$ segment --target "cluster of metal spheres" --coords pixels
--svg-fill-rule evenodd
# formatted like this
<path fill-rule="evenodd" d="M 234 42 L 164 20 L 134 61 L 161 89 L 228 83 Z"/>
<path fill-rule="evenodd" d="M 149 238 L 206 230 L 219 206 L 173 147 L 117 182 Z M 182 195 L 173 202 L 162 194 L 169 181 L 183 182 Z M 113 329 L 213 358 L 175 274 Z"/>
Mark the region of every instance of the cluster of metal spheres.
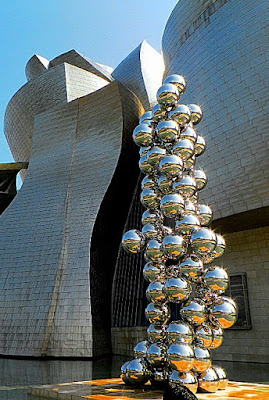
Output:
<path fill-rule="evenodd" d="M 228 380 L 223 368 L 211 365 L 210 350 L 219 347 L 223 340 L 223 329 L 231 327 L 235 323 L 237 316 L 237 307 L 233 300 L 223 295 L 228 286 L 229 279 L 226 270 L 220 266 L 209 264 L 223 255 L 225 248 L 225 239 L 208 227 L 212 219 L 212 211 L 209 205 L 198 203 L 198 193 L 207 184 L 207 177 L 203 169 L 195 169 L 196 160 L 205 150 L 206 145 L 203 137 L 198 135 L 194 127 L 202 118 L 201 108 L 194 104 L 184 105 L 179 102 L 180 95 L 185 92 L 186 84 L 184 78 L 179 75 L 170 75 L 157 92 L 158 103 L 141 117 L 139 125 L 134 129 L 133 140 L 140 148 L 139 169 L 146 175 L 142 181 L 141 202 L 146 209 L 142 216 L 142 230 L 133 229 L 123 234 L 122 245 L 127 252 L 136 253 L 144 251 L 145 263 L 143 271 L 144 277 L 149 283 L 146 293 L 149 303 L 144 312 L 150 324 L 148 328 L 148 340 L 140 342 L 134 348 L 135 359 L 122 365 L 122 379 L 126 384 L 141 385 L 150 380 L 152 384 L 158 385 L 168 381 L 172 384 L 183 384 L 195 393 L 198 387 L 201 391 L 213 392 L 226 387 Z M 180 304 L 179 319 L 171 322 L 170 317 L 169 303 Z"/>

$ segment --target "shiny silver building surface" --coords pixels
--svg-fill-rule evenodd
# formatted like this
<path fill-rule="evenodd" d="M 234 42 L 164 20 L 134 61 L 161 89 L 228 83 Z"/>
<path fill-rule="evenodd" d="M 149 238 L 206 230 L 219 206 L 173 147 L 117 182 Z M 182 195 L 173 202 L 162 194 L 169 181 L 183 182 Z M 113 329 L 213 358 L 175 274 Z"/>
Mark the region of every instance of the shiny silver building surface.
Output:
<path fill-rule="evenodd" d="M 49 61 L 35 54 L 26 65 L 27 82 L 13 97 L 7 107 L 5 118 L 5 132 L 15 160 L 30 161 L 23 186 L 13 201 L 0 218 L 0 354 L 26 356 L 58 356 L 89 357 L 111 352 L 110 321 L 111 285 L 118 247 L 139 171 L 137 163 L 138 155 L 137 148 L 132 140 L 132 132 L 144 110 L 139 98 L 115 78 L 111 76 L 112 68 L 94 62 L 73 50 Z M 147 88 L 151 84 L 148 70 Z"/>

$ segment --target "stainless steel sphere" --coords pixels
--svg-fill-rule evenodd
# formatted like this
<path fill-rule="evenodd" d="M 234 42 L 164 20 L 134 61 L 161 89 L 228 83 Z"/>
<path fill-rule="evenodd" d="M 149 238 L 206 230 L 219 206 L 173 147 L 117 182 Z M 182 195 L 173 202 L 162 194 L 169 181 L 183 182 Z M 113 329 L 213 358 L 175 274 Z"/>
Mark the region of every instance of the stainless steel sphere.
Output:
<path fill-rule="evenodd" d="M 157 183 L 158 187 L 161 192 L 164 193 L 170 193 L 172 190 L 172 185 L 173 183 L 172 178 L 167 177 L 167 176 L 162 175 L 158 178 Z"/>
<path fill-rule="evenodd" d="M 205 272 L 203 280 L 205 284 L 206 285 L 214 292 L 218 294 L 220 294 L 224 292 L 228 287 L 229 283 L 229 278 L 227 272 L 223 268 L 216 266 L 211 266 L 205 270 Z"/>
<path fill-rule="evenodd" d="M 166 359 L 166 355 L 167 349 L 165 345 L 161 343 L 154 343 L 150 345 L 147 350 L 147 359 L 151 365 L 152 366 L 155 368 L 162 367 L 164 366 Z"/>
<path fill-rule="evenodd" d="M 214 257 L 216 258 L 221 257 L 224 253 L 226 246 L 225 240 L 224 237 L 217 233 L 216 236 L 216 246 L 214 250 Z"/>
<path fill-rule="evenodd" d="M 137 358 L 129 362 L 126 368 L 126 374 L 129 381 L 132 385 L 142 385 L 146 383 L 149 380 L 150 374 L 146 366 L 146 363 L 141 359 Z"/>
<path fill-rule="evenodd" d="M 134 129 L 133 134 L 133 139 L 137 146 L 146 147 L 151 145 L 153 140 L 153 131 L 151 127 L 149 125 L 145 124 L 140 124 Z"/>
<path fill-rule="evenodd" d="M 200 227 L 200 222 L 198 218 L 198 217 L 193 214 L 185 214 L 184 212 L 182 219 L 176 221 L 175 230 L 178 234 L 186 235 L 190 235 L 191 232 L 193 228 L 197 228 Z M 142 233 L 144 233 L 143 230 Z"/>
<path fill-rule="evenodd" d="M 232 304 L 237 311 L 237 305 L 235 301 L 231 298 L 227 296 L 221 295 L 223 296 L 219 296 L 217 299 L 217 300 L 214 301 L 218 302 L 220 299 L 220 301 L 224 300 L 227 301 L 227 302 Z"/>
<path fill-rule="evenodd" d="M 170 317 L 170 313 L 168 307 L 165 305 L 160 305 L 152 302 L 147 305 L 145 312 L 146 317 L 149 321 L 149 322 L 154 324 L 159 325 L 166 323 L 169 319 Z"/>
<path fill-rule="evenodd" d="M 212 367 L 215 371 L 219 379 L 219 390 L 225 390 L 228 384 L 228 380 L 227 375 L 225 371 L 222 367 L 214 365 Z"/>
<path fill-rule="evenodd" d="M 148 124 L 152 123 L 152 119 L 153 115 L 152 116 L 152 111 L 148 111 L 144 113 L 141 117 L 139 121 L 139 124 L 143 124 L 144 123 Z"/>
<path fill-rule="evenodd" d="M 150 324 L 147 330 L 148 339 L 152 342 L 163 342 L 165 338 L 166 335 L 164 330 L 162 326 L 158 325 L 156 325 L 152 323 L 153 324 Z"/>
<path fill-rule="evenodd" d="M 177 278 L 171 277 L 173 278 L 168 279 L 163 286 L 163 292 L 168 300 L 169 301 L 175 303 L 179 303 L 188 299 L 192 291 L 192 288 L 190 284 L 186 279 L 182 278 Z"/>
<path fill-rule="evenodd" d="M 190 371 L 193 367 L 194 361 L 194 352 L 192 347 L 188 344 L 182 341 L 178 343 L 174 343 L 170 345 L 167 351 L 167 359 L 169 364 L 171 368 L 180 372 L 186 372 Z"/>
<path fill-rule="evenodd" d="M 127 376 L 127 366 L 129 363 L 129 361 L 125 362 L 121 367 L 121 372 L 120 377 L 123 381 L 125 384 L 130 385 L 131 385 L 131 383 Z"/>
<path fill-rule="evenodd" d="M 140 147 L 139 152 L 140 157 L 145 154 L 147 154 L 147 153 L 151 148 L 151 146 L 146 146 L 148 147 Z"/>
<path fill-rule="evenodd" d="M 162 223 L 163 219 L 162 215 L 161 214 L 158 210 L 152 210 L 148 209 L 142 214 L 142 218 L 141 219 L 142 225 L 145 225 L 149 223 L 151 224 L 158 225 Z"/>
<path fill-rule="evenodd" d="M 161 242 L 154 239 L 153 239 L 148 242 L 148 243 L 145 250 L 145 256 L 147 261 L 152 261 L 156 263 L 162 262 L 165 259 L 162 247 L 162 243 Z"/>
<path fill-rule="evenodd" d="M 139 342 L 138 342 L 134 348 L 134 354 L 135 358 L 144 358 L 146 357 L 147 349 L 149 345 L 148 341 L 144 340 Z"/>
<path fill-rule="evenodd" d="M 203 263 L 201 260 L 194 256 L 190 255 L 190 256 L 186 258 L 180 263 L 179 268 L 179 272 L 189 280 L 192 282 L 197 282 L 198 278 L 202 275 L 203 271 Z"/>
<path fill-rule="evenodd" d="M 188 388 L 191 392 L 195 394 L 197 392 L 198 386 L 198 381 L 195 374 L 190 371 L 191 372 L 179 372 L 175 370 L 169 375 L 169 382 L 173 385 L 182 385 Z"/>
<path fill-rule="evenodd" d="M 169 373 L 164 369 L 154 369 L 154 371 L 150 379 L 151 383 L 151 385 L 159 387 L 159 385 L 162 389 L 162 387 L 168 380 Z"/>
<path fill-rule="evenodd" d="M 188 104 L 189 109 L 190 107 L 191 113 L 191 120 L 194 125 L 198 124 L 201 121 L 203 114 L 201 109 L 200 106 L 199 106 L 195 104 Z"/>
<path fill-rule="evenodd" d="M 215 233 L 211 230 L 205 227 L 202 227 L 197 231 L 192 234 L 190 240 L 191 246 L 194 252 L 198 254 L 203 256 L 206 255 L 214 250 L 216 245 L 216 237 Z"/>
<path fill-rule="evenodd" d="M 189 344 L 191 344 L 191 343 L 193 339 L 193 330 L 191 326 L 187 323 L 182 321 L 172 321 L 168 326 L 166 330 L 167 339 L 169 344 L 170 344 L 181 341 L 182 340 Z"/>
<path fill-rule="evenodd" d="M 211 326 L 208 324 L 203 324 L 195 328 L 195 340 L 197 343 L 201 343 L 203 346 L 207 348 L 211 346 L 213 342 L 213 332 Z"/>
<path fill-rule="evenodd" d="M 150 283 L 146 291 L 146 294 L 148 301 L 155 302 L 163 302 L 166 300 L 166 296 L 164 292 L 163 291 L 164 284 L 157 278 L 156 280 Z"/>
<path fill-rule="evenodd" d="M 206 318 L 206 309 L 205 304 L 202 300 L 198 299 L 193 299 L 183 306 L 180 312 L 181 317 L 188 321 L 190 324 L 195 325 L 200 325 L 204 323 Z"/>
<path fill-rule="evenodd" d="M 182 179 L 180 180 L 176 180 L 173 184 L 173 189 L 175 192 L 180 194 L 185 198 L 191 197 L 196 192 L 197 188 L 195 179 L 188 175 L 184 175 Z"/>
<path fill-rule="evenodd" d="M 212 342 L 210 346 L 210 348 L 214 349 L 220 347 L 222 345 L 223 341 L 223 329 L 221 327 L 214 325 L 212 325 L 212 330 L 213 338 Z"/>
<path fill-rule="evenodd" d="M 208 349 L 201 345 L 197 345 L 193 346 L 194 351 L 195 361 L 194 359 L 193 371 L 201 373 L 202 372 L 206 371 L 211 365 L 210 353 L 209 353 Z"/>
<path fill-rule="evenodd" d="M 145 280 L 149 282 L 150 282 L 154 281 L 157 277 L 161 275 L 164 270 L 164 265 L 160 264 L 155 264 L 151 262 L 147 262 L 149 263 L 146 263 L 143 269 L 143 275 Z"/>
<path fill-rule="evenodd" d="M 183 162 L 184 171 L 188 171 L 193 169 L 196 163 L 196 157 L 194 154 L 193 156 Z"/>
<path fill-rule="evenodd" d="M 127 231 L 124 235 L 123 235 L 121 244 L 125 251 L 133 253 L 137 253 L 141 251 L 144 247 L 145 243 L 145 238 L 141 232 L 135 229 Z"/>
<path fill-rule="evenodd" d="M 179 132 L 179 126 L 177 122 L 172 120 L 162 120 L 164 121 L 159 122 L 156 129 L 157 135 L 159 139 L 165 143 L 169 142 L 173 142 L 177 139 Z"/>
<path fill-rule="evenodd" d="M 172 153 L 178 156 L 184 161 L 188 160 L 188 159 L 194 155 L 194 146 L 192 142 L 188 139 L 183 139 L 181 140 L 180 140 L 174 145 L 172 149 Z"/>
<path fill-rule="evenodd" d="M 197 207 L 197 211 L 198 217 L 200 221 L 202 226 L 206 226 L 209 225 L 212 219 L 213 215 L 213 213 L 211 209 L 208 205 L 200 204 L 198 204 Z M 217 240 L 217 235 L 219 234 L 216 234 L 216 238 Z"/>
<path fill-rule="evenodd" d="M 178 89 L 180 94 L 183 94 L 186 88 L 186 83 L 185 79 L 181 75 L 175 74 L 169 76 L 165 79 L 164 84 L 172 84 L 176 85 Z"/>
<path fill-rule="evenodd" d="M 181 213 L 184 208 L 184 201 L 182 197 L 178 194 L 167 194 L 169 195 L 165 195 L 161 198 L 160 205 L 160 209 L 163 214 L 167 217 L 171 218 L 175 217 Z"/>
<path fill-rule="evenodd" d="M 185 199 L 184 213 L 189 214 L 195 214 L 195 216 L 197 212 L 196 211 L 196 207 L 194 202 L 187 198 L 188 199 Z"/>
<path fill-rule="evenodd" d="M 173 229 L 167 226 L 163 225 L 161 228 L 162 232 L 162 238 L 164 238 L 166 236 L 173 235 Z"/>
<path fill-rule="evenodd" d="M 175 155 L 165 155 L 167 156 L 163 157 L 159 164 L 159 169 L 161 173 L 162 174 L 167 176 L 171 178 L 177 177 L 181 177 L 181 175 L 183 167 L 183 163 L 180 157 L 179 157 Z"/>
<path fill-rule="evenodd" d="M 163 238 L 162 247 L 162 248 L 164 255 L 170 259 L 177 260 L 186 252 L 187 248 L 187 244 L 183 236 L 175 235 L 168 235 Z"/>
<path fill-rule="evenodd" d="M 181 139 L 185 139 L 189 140 L 195 145 L 198 136 L 195 130 L 190 126 L 186 126 L 182 131 L 180 137 Z"/>
<path fill-rule="evenodd" d="M 141 189 L 143 190 L 147 188 L 155 190 L 153 189 L 156 187 L 156 183 L 154 178 L 151 176 L 146 175 L 141 182 Z"/>
<path fill-rule="evenodd" d="M 202 155 L 204 152 L 206 148 L 206 144 L 205 140 L 202 136 L 198 135 L 197 138 L 194 148 L 195 150 L 195 155 L 198 156 Z"/>
<path fill-rule="evenodd" d="M 215 371 L 215 370 L 211 367 L 206 370 L 206 371 L 201 373 L 198 377 L 198 390 L 202 392 L 210 393 L 214 393 L 218 390 L 219 386 L 219 379 Z"/>
<path fill-rule="evenodd" d="M 152 165 L 149 164 L 148 159 L 148 153 L 142 156 L 139 161 L 139 167 L 142 173 L 146 174 L 147 175 L 151 174 L 154 170 Z"/>
<path fill-rule="evenodd" d="M 153 120 L 157 122 L 163 119 L 165 119 L 166 115 L 166 109 L 159 104 L 157 102 L 152 109 L 152 116 Z"/>
<path fill-rule="evenodd" d="M 143 206 L 152 210 L 158 208 L 160 202 L 160 198 L 158 192 L 152 189 L 147 188 L 142 191 L 140 196 L 140 200 Z"/>
<path fill-rule="evenodd" d="M 176 108 L 170 111 L 168 115 L 168 118 L 174 120 L 181 126 L 183 126 L 189 123 L 191 118 L 191 112 L 188 106 L 183 104 L 179 104 Z"/>
<path fill-rule="evenodd" d="M 156 239 L 156 240 L 161 239 L 161 232 L 160 228 L 155 225 L 157 224 L 153 224 L 147 223 L 149 224 L 144 225 L 142 229 L 142 233 L 147 240 Z"/>
<path fill-rule="evenodd" d="M 164 84 L 158 89 L 157 94 L 157 100 L 159 104 L 166 108 L 174 106 L 177 102 L 179 98 L 179 92 L 176 86 L 172 84 Z"/>
<path fill-rule="evenodd" d="M 151 166 L 156 167 L 158 167 L 160 161 L 166 154 L 166 149 L 159 146 L 154 146 L 149 150 L 147 154 L 148 156 L 148 162 Z"/>
<path fill-rule="evenodd" d="M 207 177 L 204 171 L 200 169 L 194 171 L 194 177 L 196 182 L 197 188 L 197 190 L 201 190 L 206 186 L 207 182 Z"/>
<path fill-rule="evenodd" d="M 224 329 L 231 328 L 229 327 L 233 326 L 237 319 L 237 310 L 231 302 L 226 300 L 225 298 L 221 298 L 217 301 L 219 302 L 213 306 L 211 312 L 210 311 L 210 316 L 213 322 L 215 322 Z"/>

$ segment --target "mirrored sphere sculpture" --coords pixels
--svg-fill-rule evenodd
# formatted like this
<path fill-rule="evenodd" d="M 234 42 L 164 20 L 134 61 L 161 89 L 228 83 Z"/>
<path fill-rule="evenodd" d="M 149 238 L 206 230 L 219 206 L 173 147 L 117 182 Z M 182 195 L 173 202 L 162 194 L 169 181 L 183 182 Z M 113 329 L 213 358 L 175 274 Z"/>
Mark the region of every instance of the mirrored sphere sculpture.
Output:
<path fill-rule="evenodd" d="M 173 385 L 183 385 L 187 387 L 191 392 L 195 394 L 197 392 L 198 386 L 198 381 L 195 374 L 192 372 L 179 372 L 175 370 L 173 370 L 173 371 L 169 376 L 169 382 Z"/>
<path fill-rule="evenodd" d="M 225 390 L 228 384 L 228 380 L 227 375 L 223 368 L 219 367 L 221 366 L 213 365 L 212 367 L 215 371 L 216 372 L 219 379 L 219 385 L 218 389 L 221 390 Z"/>
<path fill-rule="evenodd" d="M 150 374 L 147 368 L 146 364 L 142 359 L 136 358 L 128 363 L 126 367 L 126 374 L 129 381 L 132 385 L 141 385 L 147 382 L 149 379 Z"/>
<path fill-rule="evenodd" d="M 192 327 L 188 323 L 181 321 L 172 321 L 168 326 L 166 330 L 166 332 L 168 343 L 173 344 L 171 343 L 177 342 L 182 340 L 189 344 L 192 342 L 193 338 L 193 331 Z"/>
<path fill-rule="evenodd" d="M 199 374 L 198 379 L 198 387 L 201 392 L 215 393 L 218 390 L 219 386 L 219 379 L 217 374 L 214 369 L 211 367 L 206 370 L 206 371 Z"/>
<path fill-rule="evenodd" d="M 145 244 L 145 239 L 141 232 L 135 229 L 131 230 L 130 230 L 123 235 L 122 241 L 122 245 L 124 249 L 128 252 L 135 253 L 140 252 L 143 248 Z"/>
<path fill-rule="evenodd" d="M 193 349 L 189 344 L 182 341 L 182 342 L 178 343 L 174 343 L 170 345 L 167 351 L 167 357 L 170 367 L 180 372 L 186 372 L 190 371 L 193 367 L 194 363 L 194 353 Z"/>

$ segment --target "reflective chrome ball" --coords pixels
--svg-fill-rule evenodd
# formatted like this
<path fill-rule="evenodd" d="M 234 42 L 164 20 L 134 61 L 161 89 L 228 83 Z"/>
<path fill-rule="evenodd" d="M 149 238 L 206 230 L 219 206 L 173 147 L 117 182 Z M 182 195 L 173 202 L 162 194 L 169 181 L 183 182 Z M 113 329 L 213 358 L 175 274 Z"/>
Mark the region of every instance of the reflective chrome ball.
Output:
<path fill-rule="evenodd" d="M 136 346 L 134 348 L 134 354 L 135 358 L 145 358 L 146 356 L 147 350 L 149 343 L 145 340 L 143 340 L 136 344 Z"/>
<path fill-rule="evenodd" d="M 192 214 L 185 214 L 184 212 L 182 219 L 176 221 L 175 230 L 178 234 L 187 235 L 189 235 L 190 234 L 192 229 L 200 227 L 200 223 L 199 218 Z"/>
<path fill-rule="evenodd" d="M 156 129 L 157 135 L 159 139 L 165 143 L 169 142 L 173 142 L 177 139 L 179 132 L 179 127 L 178 123 L 172 120 L 164 120 L 160 122 L 159 122 Z"/>
<path fill-rule="evenodd" d="M 159 146 L 154 146 L 149 150 L 147 154 L 148 156 L 148 162 L 151 166 L 156 167 L 158 167 L 160 161 L 166 154 L 166 150 L 163 148 Z"/>
<path fill-rule="evenodd" d="M 140 158 L 139 163 L 139 167 L 142 173 L 146 174 L 147 175 L 152 173 L 154 169 L 153 169 L 152 165 L 149 164 L 148 159 L 148 153 L 146 154 L 145 154 Z"/>
<path fill-rule="evenodd" d="M 202 392 L 214 393 L 218 390 L 219 386 L 219 379 L 215 371 L 212 367 L 211 367 L 206 370 L 206 371 L 199 374 L 198 379 L 198 389 Z"/>
<path fill-rule="evenodd" d="M 207 177 L 204 171 L 200 169 L 194 171 L 194 177 L 196 182 L 197 188 L 197 190 L 202 190 L 206 185 L 207 181 Z"/>
<path fill-rule="evenodd" d="M 140 157 L 142 157 L 142 155 L 147 154 L 147 153 L 151 148 L 151 146 L 147 146 L 149 147 L 140 147 L 139 152 Z"/>
<path fill-rule="evenodd" d="M 129 363 L 129 361 L 125 362 L 121 367 L 121 372 L 120 377 L 123 381 L 125 383 L 128 385 L 131 385 L 131 383 L 127 376 L 127 366 Z"/>
<path fill-rule="evenodd" d="M 219 379 L 219 390 L 225 390 L 228 384 L 228 380 L 227 375 L 224 369 L 219 366 L 214 365 L 212 367 L 215 371 Z"/>
<path fill-rule="evenodd" d="M 198 136 L 196 132 L 192 127 L 188 126 L 186 126 L 181 133 L 180 137 L 182 138 L 180 139 L 185 139 L 189 140 L 194 144 L 195 144 L 197 140 L 197 136 Z"/>
<path fill-rule="evenodd" d="M 203 115 L 201 108 L 198 105 L 194 104 L 188 104 L 189 109 L 190 107 L 191 113 L 191 120 L 194 125 L 198 124 L 201 120 Z"/>
<path fill-rule="evenodd" d="M 182 179 L 180 180 L 176 180 L 173 184 L 173 189 L 175 192 L 180 194 L 185 198 L 191 197 L 194 193 L 195 194 L 197 188 L 196 185 L 196 181 L 192 177 L 188 175 L 184 175 Z"/>
<path fill-rule="evenodd" d="M 182 321 L 172 321 L 168 326 L 166 330 L 167 339 L 169 344 L 183 340 L 187 343 L 189 344 L 192 342 L 193 338 L 193 330 L 191 326 L 187 323 Z"/>
<path fill-rule="evenodd" d="M 187 387 L 191 392 L 195 394 L 197 392 L 198 386 L 198 381 L 195 374 L 191 372 L 185 372 L 181 373 L 175 370 L 170 374 L 169 378 L 169 382 L 173 385 L 183 385 Z"/>
<path fill-rule="evenodd" d="M 154 209 L 158 207 L 159 205 L 160 200 L 158 192 L 152 189 L 147 188 L 142 191 L 140 196 L 140 200 L 143 206 L 150 209 Z"/>
<path fill-rule="evenodd" d="M 164 365 L 166 360 L 166 352 L 167 350 L 166 346 L 160 343 L 153 343 L 148 347 L 147 354 L 147 358 L 152 367 L 153 366 L 154 367 L 156 368 L 165 366 Z"/>
<path fill-rule="evenodd" d="M 233 326 L 237 319 L 237 310 L 231 302 L 226 300 L 225 298 L 220 298 L 217 304 L 214 305 L 210 313 L 210 316 L 213 322 L 215 322 L 224 329 L 231 328 L 229 327 Z"/>
<path fill-rule="evenodd" d="M 200 325 L 204 323 L 206 318 L 206 309 L 205 304 L 202 300 L 198 299 L 193 299 L 183 306 L 180 312 L 181 317 L 188 321 L 191 324 L 196 325 Z"/>
<path fill-rule="evenodd" d="M 151 127 L 149 125 L 145 124 L 140 124 L 134 129 L 133 134 L 133 139 L 137 146 L 145 147 L 150 146 L 153 140 L 153 131 Z"/>
<path fill-rule="evenodd" d="M 162 174 L 172 178 L 180 176 L 181 178 L 181 175 L 183 167 L 183 163 L 180 157 L 179 157 L 175 155 L 165 155 L 167 156 L 163 157 L 159 164 L 159 169 L 161 173 Z"/>
<path fill-rule="evenodd" d="M 178 343 L 174 343 L 170 345 L 167 351 L 167 359 L 171 368 L 176 370 L 180 372 L 187 372 L 191 370 L 193 366 L 194 362 L 194 352 L 192 347 L 188 344 L 182 341 Z"/>
<path fill-rule="evenodd" d="M 206 371 L 211 365 L 210 353 L 209 353 L 208 349 L 201 345 L 196 345 L 192 348 L 194 349 L 195 361 L 194 359 L 193 371 L 201 373 L 202 372 Z"/>
<path fill-rule="evenodd" d="M 194 146 L 192 142 L 188 139 L 181 139 L 183 140 L 179 140 L 173 147 L 172 150 L 173 154 L 174 154 L 178 156 L 184 161 L 188 160 L 188 159 L 194 155 Z"/>
<path fill-rule="evenodd" d="M 142 233 L 147 240 L 156 239 L 156 240 L 161 239 L 161 232 L 160 228 L 158 228 L 155 224 L 151 224 L 149 223 L 145 225 L 144 225 L 142 229 Z"/>
<path fill-rule="evenodd" d="M 186 252 L 187 246 L 185 239 L 181 236 L 177 235 L 169 235 L 164 237 L 162 244 L 162 249 L 165 256 L 171 259 L 176 260 L 177 260 Z"/>
<path fill-rule="evenodd" d="M 191 114 L 189 107 L 183 104 L 179 104 L 176 108 L 170 111 L 168 115 L 168 118 L 174 120 L 181 126 L 183 126 L 189 123 L 190 122 Z"/>
<path fill-rule="evenodd" d="M 194 155 L 188 159 L 184 161 L 183 165 L 184 169 L 184 171 L 188 171 L 192 169 L 193 169 L 194 166 L 196 162 L 196 156 Z"/>
<path fill-rule="evenodd" d="M 185 198 L 185 202 L 184 213 L 189 214 L 195 214 L 196 216 L 196 207 L 194 202 L 187 198 L 186 200 Z"/>
<path fill-rule="evenodd" d="M 224 253 L 226 245 L 224 237 L 217 233 L 216 236 L 216 246 L 214 250 L 214 257 L 216 258 L 221 257 Z"/>
<path fill-rule="evenodd" d="M 210 346 L 210 348 L 214 349 L 220 347 L 223 342 L 223 330 L 222 328 L 218 326 L 212 325 L 212 330 L 213 338 L 212 342 Z"/>
<path fill-rule="evenodd" d="M 163 292 L 166 296 L 168 300 L 169 301 L 175 303 L 181 302 L 188 299 L 192 291 L 192 288 L 189 282 L 183 278 L 173 278 L 175 277 L 168 279 L 163 286 Z"/>
<path fill-rule="evenodd" d="M 215 249 L 216 243 L 216 237 L 215 233 L 211 230 L 207 228 L 204 227 L 202 228 L 192 234 L 190 240 L 191 246 L 194 252 L 203 256 L 211 252 Z"/>
<path fill-rule="evenodd" d="M 163 291 L 164 284 L 160 281 L 158 279 L 150 283 L 146 291 L 146 294 L 148 301 L 157 302 L 164 302 L 166 298 L 166 296 L 164 292 Z"/>
<path fill-rule="evenodd" d="M 228 287 L 229 283 L 229 278 L 227 272 L 223 268 L 216 266 L 211 266 L 205 270 L 205 272 L 203 280 L 206 285 L 214 292 L 218 294 L 220 294 L 224 292 Z"/>
<path fill-rule="evenodd" d="M 172 190 L 172 185 L 173 183 L 172 178 L 167 177 L 167 176 L 162 175 L 158 178 L 157 183 L 158 187 L 161 192 L 164 193 L 170 193 Z"/>
<path fill-rule="evenodd" d="M 158 103 L 165 107 L 165 108 L 174 106 L 177 102 L 179 98 L 179 92 L 176 86 L 172 84 L 164 84 L 158 89 L 157 94 L 157 99 Z"/>
<path fill-rule="evenodd" d="M 166 115 L 166 109 L 161 106 L 161 105 L 157 103 L 157 105 L 156 103 L 152 109 L 152 116 L 153 120 L 157 122 L 163 119 L 165 119 Z"/>
<path fill-rule="evenodd" d="M 145 238 L 140 231 L 134 229 L 126 232 L 123 236 L 121 244 L 125 251 L 133 253 L 137 253 L 141 251 L 143 248 L 145 244 Z"/>
<path fill-rule="evenodd" d="M 191 255 L 185 259 L 180 263 L 179 268 L 179 272 L 189 280 L 192 282 L 196 282 L 203 272 L 203 263 L 201 260 L 194 256 Z"/>
<path fill-rule="evenodd" d="M 151 176 L 146 175 L 141 182 L 141 189 L 143 190 L 147 188 L 155 190 L 153 189 L 156 187 L 156 183 L 153 177 Z"/>
<path fill-rule="evenodd" d="M 143 124 L 144 123 L 148 124 L 152 123 L 152 111 L 148 111 L 144 113 L 141 117 L 139 121 L 139 124 Z"/>
<path fill-rule="evenodd" d="M 149 263 L 146 263 L 143 269 L 143 273 L 144 279 L 150 282 L 154 281 L 157 277 L 161 275 L 164 270 L 164 265 L 160 264 L 155 264 L 151 262 L 147 262 Z"/>
<path fill-rule="evenodd" d="M 151 342 L 162 342 L 165 338 L 165 332 L 162 326 L 157 325 L 153 324 L 150 324 L 147 330 L 148 338 Z"/>
<path fill-rule="evenodd" d="M 152 261 L 156 263 L 158 263 L 164 261 L 165 258 L 164 255 L 162 248 L 162 244 L 161 242 L 154 239 L 153 239 L 148 242 L 148 243 L 145 250 L 145 256 L 148 261 Z"/>
<path fill-rule="evenodd" d="M 168 380 L 168 372 L 164 369 L 154 369 L 154 371 L 150 379 L 152 385 L 156 387 L 160 386 L 162 389 L 162 387 Z"/>
<path fill-rule="evenodd" d="M 161 198 L 160 205 L 160 209 L 163 214 L 167 217 L 172 218 L 180 214 L 181 212 L 184 208 L 184 201 L 182 197 L 178 194 L 167 194 L 169 195 L 165 195 Z"/>
<path fill-rule="evenodd" d="M 206 148 L 206 144 L 205 140 L 202 136 L 198 135 L 197 138 L 194 148 L 195 150 L 195 155 L 198 156 L 203 154 Z"/>
<path fill-rule="evenodd" d="M 195 330 L 195 339 L 198 344 L 198 342 L 200 343 L 205 347 L 207 348 L 210 347 L 213 342 L 213 332 L 211 326 L 207 324 L 205 324 L 198 326 Z"/>
<path fill-rule="evenodd" d="M 151 224 L 158 225 L 162 223 L 163 218 L 159 211 L 157 210 L 150 210 L 148 209 L 143 213 L 141 221 L 143 225 L 145 225 L 149 223 Z"/>
<path fill-rule="evenodd" d="M 197 209 L 198 217 L 200 221 L 202 226 L 206 226 L 209 225 L 212 219 L 213 215 L 213 213 L 211 209 L 208 205 L 200 204 L 198 206 L 197 204 Z M 216 233 L 216 237 L 217 239 L 217 235 Z"/>
<path fill-rule="evenodd" d="M 152 302 L 147 305 L 145 312 L 146 317 L 149 321 L 149 322 L 154 324 L 159 325 L 166 323 L 170 317 L 170 313 L 168 307 L 165 305 L 159 305 Z"/>
<path fill-rule="evenodd" d="M 181 75 L 175 74 L 169 76 L 165 79 L 164 84 L 172 84 L 176 85 L 178 89 L 180 94 L 183 94 L 186 88 L 186 83 L 185 79 Z"/>
<path fill-rule="evenodd" d="M 141 385 L 146 383 L 149 379 L 150 374 L 146 366 L 146 363 L 141 359 L 137 358 L 129 362 L 126 368 L 126 374 L 129 381 L 132 385 Z"/>

